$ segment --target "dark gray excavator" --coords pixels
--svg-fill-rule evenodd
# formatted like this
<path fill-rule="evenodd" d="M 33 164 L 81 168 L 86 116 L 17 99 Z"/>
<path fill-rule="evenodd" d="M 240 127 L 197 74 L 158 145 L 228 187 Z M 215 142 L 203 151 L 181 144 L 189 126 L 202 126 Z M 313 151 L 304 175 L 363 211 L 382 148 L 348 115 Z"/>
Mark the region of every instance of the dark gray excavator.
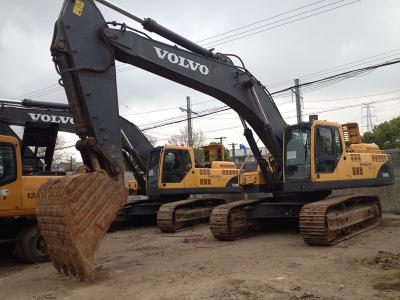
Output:
<path fill-rule="evenodd" d="M 76 147 L 81 153 L 87 172 L 67 177 L 45 184 L 40 188 L 37 214 L 41 229 L 48 245 L 53 264 L 59 272 L 78 276 L 82 280 L 94 280 L 93 256 L 115 215 L 124 202 L 127 192 L 123 179 L 123 161 L 118 122 L 118 104 L 115 60 L 126 63 L 192 88 L 218 99 L 237 112 L 244 126 L 244 134 L 258 163 L 262 180 L 258 180 L 264 191 L 272 192 L 274 196 L 270 198 L 238 201 L 215 208 L 211 217 L 211 229 L 215 237 L 222 239 L 232 239 L 244 236 L 256 227 L 259 220 L 266 218 L 299 218 L 301 235 L 308 244 L 331 245 L 353 234 L 377 225 L 381 214 L 379 198 L 374 196 L 354 196 L 328 197 L 332 189 L 366 186 L 379 186 L 393 184 L 393 174 L 389 158 L 375 145 L 367 145 L 360 142 L 358 127 L 351 124 L 344 126 L 337 123 L 314 120 L 290 126 L 286 124 L 267 89 L 244 65 L 240 58 L 235 55 L 219 53 L 204 48 L 160 25 L 151 18 L 142 19 L 106 0 L 98 1 L 141 24 L 145 30 L 159 35 L 175 44 L 171 45 L 154 40 L 146 33 L 122 23 L 106 21 L 93 0 L 65 0 L 56 24 L 51 47 L 52 56 L 68 99 L 70 111 L 75 121 L 75 130 L 80 139 Z M 268 159 L 260 155 L 251 127 L 269 151 Z M 241 65 L 235 65 L 233 61 L 239 61 Z"/>
<path fill-rule="evenodd" d="M 59 131 L 71 133 L 75 133 L 74 121 L 69 109 L 68 104 L 35 100 L 25 99 L 21 101 L 13 100 L 0 99 L 0 134 L 18 137 L 10 126 L 20 126 L 24 127 L 24 134 L 21 141 L 22 145 L 22 151 L 23 165 L 31 168 L 34 173 L 51 170 L 56 138 Z M 118 123 L 121 133 L 121 138 L 125 155 L 131 158 L 124 157 L 133 167 L 128 169 L 135 173 L 135 177 L 140 182 L 144 180 L 145 168 L 150 153 L 154 148 L 146 137 L 138 127 L 126 119 L 120 116 L 118 119 Z M 38 155 L 38 147 L 47 148 L 39 157 Z M 131 143 L 135 145 L 135 150 L 130 147 Z M 141 188 L 145 188 L 144 183 Z"/>

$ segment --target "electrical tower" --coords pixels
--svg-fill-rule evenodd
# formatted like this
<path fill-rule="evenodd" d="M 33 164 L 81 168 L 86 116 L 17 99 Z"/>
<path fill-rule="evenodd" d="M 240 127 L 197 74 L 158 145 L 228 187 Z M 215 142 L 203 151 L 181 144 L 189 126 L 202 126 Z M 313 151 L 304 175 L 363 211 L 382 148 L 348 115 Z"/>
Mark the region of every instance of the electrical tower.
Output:
<path fill-rule="evenodd" d="M 374 126 L 377 121 L 377 117 L 375 111 L 375 106 L 370 103 L 364 103 L 362 107 L 361 108 L 361 117 L 362 127 L 366 129 L 364 130 L 367 132 L 372 132 L 372 131 L 374 128 Z"/>

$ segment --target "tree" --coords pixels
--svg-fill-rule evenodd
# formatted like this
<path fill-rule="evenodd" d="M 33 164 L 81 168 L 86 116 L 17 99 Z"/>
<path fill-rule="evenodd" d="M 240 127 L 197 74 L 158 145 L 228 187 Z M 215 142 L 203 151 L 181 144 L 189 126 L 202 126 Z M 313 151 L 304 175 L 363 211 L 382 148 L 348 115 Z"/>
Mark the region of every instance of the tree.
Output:
<path fill-rule="evenodd" d="M 230 153 L 229 149 L 228 149 L 224 147 L 224 160 L 227 161 L 233 161 L 230 155 Z"/>
<path fill-rule="evenodd" d="M 183 144 L 184 145 L 188 145 L 188 127 L 186 126 L 182 129 L 181 129 L 179 134 L 175 134 L 171 136 L 168 140 L 168 143 L 173 144 L 179 145 Z M 197 130 L 193 130 L 192 135 L 193 144 L 193 148 L 198 148 L 203 145 L 205 144 L 206 140 L 205 136 L 201 130 L 195 131 Z"/>
<path fill-rule="evenodd" d="M 363 142 L 369 143 L 373 142 L 377 144 L 381 149 L 387 149 L 400 148 L 400 116 L 389 121 L 384 122 L 375 127 L 372 132 L 365 132 L 362 138 Z"/>
<path fill-rule="evenodd" d="M 143 132 L 144 136 L 145 136 L 152 146 L 155 146 L 158 141 L 158 138 L 155 136 Z"/>
<path fill-rule="evenodd" d="M 53 156 L 53 165 L 58 165 L 64 162 L 65 162 L 69 161 L 71 156 L 67 151 L 68 148 L 67 147 L 66 142 L 64 136 L 58 134 L 55 146 L 55 150 Z M 72 148 L 73 150 L 75 146 L 73 146 Z"/>

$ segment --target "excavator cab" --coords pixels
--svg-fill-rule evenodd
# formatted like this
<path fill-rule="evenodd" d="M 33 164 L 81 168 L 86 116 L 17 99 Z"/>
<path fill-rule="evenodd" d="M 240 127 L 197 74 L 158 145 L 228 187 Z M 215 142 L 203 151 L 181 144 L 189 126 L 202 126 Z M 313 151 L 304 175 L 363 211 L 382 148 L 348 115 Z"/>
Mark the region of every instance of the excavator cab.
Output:
<path fill-rule="evenodd" d="M 167 146 L 165 147 L 160 147 L 156 148 L 150 152 L 149 159 L 148 175 L 147 176 L 148 180 L 147 185 L 148 189 L 152 189 L 165 186 L 170 183 L 181 183 L 192 168 L 193 164 L 192 160 L 192 156 L 188 147 L 173 147 Z"/>
<path fill-rule="evenodd" d="M 187 191 L 187 194 L 196 193 L 214 193 L 238 192 L 241 190 L 237 183 L 237 176 L 239 172 L 235 167 L 234 162 L 224 162 L 213 160 L 224 155 L 220 144 L 213 144 L 205 147 L 210 147 L 214 152 L 210 151 L 208 157 L 210 161 L 206 162 L 201 168 L 197 165 L 193 148 L 184 146 L 174 146 L 170 145 L 162 147 L 158 147 L 150 151 L 147 175 L 147 190 L 146 194 L 150 196 L 182 194 L 183 191 Z"/>
<path fill-rule="evenodd" d="M 193 149 L 189 147 L 179 146 L 165 146 L 163 147 L 158 147 L 150 152 L 147 179 L 147 194 L 149 195 L 161 193 L 163 189 L 169 189 L 168 194 L 173 194 L 175 189 L 179 189 L 194 185 L 195 182 L 191 183 L 194 179 L 190 176 L 186 176 L 190 173 L 194 175 L 194 171 L 192 172 L 195 166 Z M 177 190 L 176 193 L 183 193 Z"/>
<path fill-rule="evenodd" d="M 389 184 L 394 180 L 389 157 L 374 144 L 362 144 L 357 124 L 351 123 L 342 125 L 338 123 L 318 120 L 311 121 L 289 126 L 285 131 L 284 154 L 285 163 L 284 174 L 285 183 L 284 188 L 285 192 L 298 191 L 329 191 L 333 189 L 344 188 L 355 186 L 367 186 L 373 184 Z"/>
<path fill-rule="evenodd" d="M 212 162 L 215 161 L 223 161 L 225 160 L 224 153 L 224 148 L 223 144 L 215 144 L 214 143 L 201 147 L 204 153 L 204 163 L 206 167 L 211 167 Z"/>
<path fill-rule="evenodd" d="M 285 177 L 286 181 L 311 180 L 311 174 L 329 173 L 333 173 L 343 153 L 343 143 L 339 124 L 327 122 L 322 123 L 320 121 L 314 125 L 310 122 L 289 126 L 286 131 L 285 156 Z"/>

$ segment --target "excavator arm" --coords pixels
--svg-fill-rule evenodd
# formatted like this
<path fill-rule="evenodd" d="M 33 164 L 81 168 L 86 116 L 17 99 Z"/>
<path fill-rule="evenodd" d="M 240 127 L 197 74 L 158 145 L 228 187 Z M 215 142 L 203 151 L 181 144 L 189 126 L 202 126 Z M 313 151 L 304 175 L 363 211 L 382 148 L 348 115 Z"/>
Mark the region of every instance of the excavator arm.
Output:
<path fill-rule="evenodd" d="M 72 112 L 79 128 L 78 135 L 95 137 L 97 141 L 113 159 L 114 165 L 118 165 L 120 158 L 114 147 L 120 142 L 113 139 L 118 129 L 114 125 L 118 107 L 115 67 L 115 60 L 133 65 L 202 92 L 218 99 L 239 113 L 240 117 L 250 125 L 271 153 L 276 163 L 274 169 L 276 177 L 282 163 L 281 139 L 286 124 L 267 90 L 244 66 L 234 66 L 230 55 L 216 54 L 193 43 L 149 19 L 142 20 L 136 17 L 146 30 L 154 32 L 189 50 L 166 44 L 152 39 L 146 34 L 114 22 L 106 22 L 93 1 L 65 1 L 62 11 L 56 25 L 51 49 L 56 64 L 61 76 L 69 101 Z M 106 0 L 101 3 L 109 4 Z M 78 8 L 82 4 L 82 11 Z"/>
<path fill-rule="evenodd" d="M 122 162 L 120 130 L 118 123 L 118 104 L 116 78 L 116 60 L 132 65 L 197 90 L 220 100 L 238 113 L 245 129 L 245 134 L 271 190 L 282 185 L 281 171 L 283 163 L 281 144 L 286 124 L 267 90 L 243 65 L 237 66 L 233 63 L 234 59 L 242 60 L 236 56 L 212 52 L 174 33 L 151 19 L 141 19 L 104 0 L 98 1 L 141 23 L 145 30 L 155 33 L 177 44 L 173 46 L 152 39 L 145 33 L 116 22 L 106 22 L 93 0 L 65 0 L 56 24 L 51 47 L 51 51 L 56 68 L 61 77 L 60 83 L 64 86 L 75 125 L 76 133 L 80 137 L 77 147 L 89 172 L 62 179 L 42 186 L 38 196 L 38 220 L 54 264 L 59 272 L 76 275 L 83 279 L 94 279 L 92 260 L 96 249 L 126 195 L 122 174 L 123 168 Z M 256 142 L 247 124 L 251 126 L 274 158 L 268 162 L 260 155 Z"/>

